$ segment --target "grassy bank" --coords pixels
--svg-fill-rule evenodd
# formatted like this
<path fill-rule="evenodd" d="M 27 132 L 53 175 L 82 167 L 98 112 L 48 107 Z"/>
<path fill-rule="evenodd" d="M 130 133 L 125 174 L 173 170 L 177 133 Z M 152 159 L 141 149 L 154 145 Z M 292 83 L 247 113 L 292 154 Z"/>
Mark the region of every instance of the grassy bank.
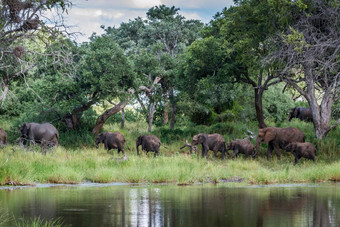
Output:
<path fill-rule="evenodd" d="M 235 160 L 222 160 L 213 158 L 205 159 L 200 159 L 194 156 L 183 154 L 176 154 L 169 156 L 164 156 L 153 158 L 152 154 L 148 157 L 144 154 L 141 158 L 134 154 L 129 154 L 129 161 L 121 161 L 117 154 L 108 154 L 102 149 L 97 150 L 93 149 L 77 150 L 70 152 L 62 148 L 59 148 L 45 156 L 37 152 L 31 152 L 23 151 L 17 147 L 7 147 L 4 151 L 0 153 L 0 163 L 4 163 L 8 157 L 8 162 L 0 168 L 0 185 L 6 185 L 33 184 L 37 182 L 46 183 L 78 183 L 86 181 L 105 183 L 106 182 L 141 182 L 158 183 L 162 182 L 182 184 L 191 184 L 197 182 L 212 182 L 237 181 L 254 184 L 282 183 L 305 182 L 321 182 L 331 180 L 340 180 L 340 162 L 336 161 L 331 163 L 321 160 L 315 164 L 309 160 L 302 160 L 299 165 L 293 166 L 293 156 L 286 156 L 279 160 L 275 159 L 270 162 L 263 158 L 255 160 L 243 160 L 243 158 L 239 158 Z"/>
<path fill-rule="evenodd" d="M 153 134 L 158 136 L 168 149 L 161 147 L 161 156 L 153 159 L 153 154 L 137 156 L 135 149 L 135 141 L 138 135 L 146 133 L 146 123 L 128 123 L 126 128 L 122 130 L 117 124 L 109 124 L 105 126 L 104 131 L 120 131 L 125 137 L 127 141 L 126 151 L 129 161 L 120 161 L 122 156 L 115 151 L 109 155 L 102 147 L 98 150 L 93 147 L 94 140 L 93 135 L 86 132 L 77 132 L 71 131 L 61 132 L 60 145 L 57 149 L 49 151 L 46 156 L 42 155 L 38 146 L 25 150 L 16 145 L 10 145 L 4 148 L 0 148 L 0 185 L 13 185 L 41 183 L 78 183 L 86 181 L 97 182 L 139 182 L 156 183 L 163 182 L 179 184 L 190 184 L 198 182 L 227 182 L 232 181 L 254 184 L 309 182 L 323 182 L 331 180 L 340 180 L 340 161 L 339 157 L 340 151 L 340 128 L 333 131 L 322 141 L 315 140 L 312 124 L 298 121 L 289 122 L 274 126 L 283 127 L 293 126 L 301 129 L 306 134 L 306 140 L 315 144 L 318 151 L 316 164 L 309 160 L 301 159 L 299 165 L 293 166 L 294 156 L 283 151 L 282 160 L 277 160 L 275 153 L 271 162 L 266 160 L 266 145 L 263 144 L 256 160 L 243 160 L 242 155 L 234 160 L 228 159 L 224 161 L 214 158 L 202 159 L 189 154 L 188 147 L 182 150 L 178 148 L 184 144 L 185 139 L 191 140 L 192 136 L 200 132 L 211 133 L 215 132 L 223 135 L 227 142 L 237 138 L 244 138 L 244 132 L 249 129 L 257 133 L 256 124 L 244 125 L 240 123 L 222 123 L 210 126 L 202 126 L 182 127 L 173 131 L 165 127 L 154 128 Z M 10 123 L 0 125 L 11 133 L 16 129 L 10 128 Z M 12 134 L 12 144 L 17 136 Z"/>

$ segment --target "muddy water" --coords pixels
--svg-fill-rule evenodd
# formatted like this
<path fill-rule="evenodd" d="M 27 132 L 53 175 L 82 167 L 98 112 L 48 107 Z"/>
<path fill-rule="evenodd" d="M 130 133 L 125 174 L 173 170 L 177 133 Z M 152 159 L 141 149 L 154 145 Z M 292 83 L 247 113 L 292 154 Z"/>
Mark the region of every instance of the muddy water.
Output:
<path fill-rule="evenodd" d="M 43 185 L 33 188 L 22 188 L 13 190 L 9 188 L 0 188 L 0 209 L 9 211 L 16 219 L 40 217 L 47 220 L 60 217 L 65 224 L 73 226 L 201 226 L 334 226 L 340 226 L 340 184 L 334 185 L 285 185 L 267 186 L 233 187 L 221 185 L 200 185 L 184 187 L 164 185 L 135 185 L 113 184 L 104 185 L 86 184 L 78 186 L 69 186 L 63 185 L 59 186 Z"/>

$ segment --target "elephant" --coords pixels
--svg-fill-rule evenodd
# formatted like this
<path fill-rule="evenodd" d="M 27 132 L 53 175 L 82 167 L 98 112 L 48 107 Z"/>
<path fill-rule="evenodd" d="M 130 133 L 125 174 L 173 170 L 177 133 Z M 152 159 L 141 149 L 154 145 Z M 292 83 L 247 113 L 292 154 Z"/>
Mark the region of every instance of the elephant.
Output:
<path fill-rule="evenodd" d="M 58 146 L 59 142 L 59 134 L 58 130 L 51 124 L 49 123 L 45 123 L 41 124 L 32 122 L 30 123 L 23 123 L 20 129 L 21 133 L 21 140 L 23 140 L 24 145 L 27 145 L 27 141 L 29 146 L 32 143 L 36 143 L 41 144 L 42 148 L 47 148 L 49 145 L 54 146 Z"/>
<path fill-rule="evenodd" d="M 314 145 L 311 143 L 307 142 L 303 143 L 299 142 L 294 142 L 289 144 L 288 144 L 285 149 L 286 151 L 290 152 L 294 155 L 295 159 L 295 161 L 294 165 L 296 165 L 301 157 L 305 157 L 304 158 L 313 160 L 315 162 L 316 149 Z"/>
<path fill-rule="evenodd" d="M 136 143 L 137 155 L 139 155 L 139 148 L 140 144 L 142 146 L 142 150 L 146 151 L 146 155 L 149 152 L 155 152 L 154 155 L 155 158 L 157 154 L 158 156 L 160 151 L 161 142 L 159 138 L 153 135 L 142 135 L 137 138 Z"/>
<path fill-rule="evenodd" d="M 304 121 L 311 122 L 313 121 L 313 118 L 312 113 L 310 108 L 298 107 L 294 107 L 296 108 L 291 109 L 289 116 L 288 122 L 289 120 L 289 123 L 292 119 L 293 118 L 297 118 Z"/>
<path fill-rule="evenodd" d="M 278 156 L 279 161 L 281 157 L 280 149 L 285 149 L 285 148 L 289 143 L 296 142 L 305 142 L 305 138 L 304 133 L 300 130 L 296 128 L 292 127 L 287 128 L 267 127 L 268 128 L 259 129 L 258 135 L 256 141 L 256 151 L 253 155 L 253 158 L 255 158 L 259 150 L 260 144 L 261 142 L 268 143 L 267 159 L 270 160 L 271 154 L 274 148 Z"/>
<path fill-rule="evenodd" d="M 1 128 L 0 129 L 0 145 L 2 145 L 7 144 L 8 138 L 8 136 L 5 130 Z"/>
<path fill-rule="evenodd" d="M 227 146 L 226 151 L 231 150 L 235 151 L 232 157 L 233 158 L 234 158 L 240 153 L 245 155 L 244 158 L 246 159 L 249 155 L 253 155 L 255 152 L 255 148 L 253 144 L 247 139 L 236 139 L 238 140 L 231 141 Z"/>
<path fill-rule="evenodd" d="M 211 150 L 214 152 L 214 153 L 215 158 L 217 153 L 219 150 L 222 154 L 222 159 L 225 159 L 225 156 L 226 152 L 229 156 L 229 154 L 226 149 L 226 144 L 225 140 L 221 135 L 216 133 L 214 134 L 209 134 L 199 133 L 201 134 L 194 135 L 192 140 L 191 145 L 192 147 L 198 144 L 201 144 L 202 146 L 202 158 L 204 158 L 210 149 Z"/>
<path fill-rule="evenodd" d="M 126 141 L 124 137 L 121 133 L 117 132 L 112 132 L 114 133 L 108 132 L 104 132 L 97 135 L 95 144 L 96 148 L 98 148 L 98 144 L 102 143 L 104 144 L 104 148 L 108 151 L 112 149 L 118 149 L 118 155 L 122 150 L 122 152 L 125 157 L 124 145 Z"/>

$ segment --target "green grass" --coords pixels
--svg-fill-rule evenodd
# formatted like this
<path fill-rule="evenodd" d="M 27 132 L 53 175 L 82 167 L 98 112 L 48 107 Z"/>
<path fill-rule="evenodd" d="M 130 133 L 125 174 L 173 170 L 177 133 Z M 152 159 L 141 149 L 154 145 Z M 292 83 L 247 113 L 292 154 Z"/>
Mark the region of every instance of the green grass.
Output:
<path fill-rule="evenodd" d="M 246 183 L 255 184 L 283 183 L 306 182 L 321 182 L 331 180 L 340 180 L 340 161 L 331 162 L 323 160 L 318 160 L 316 164 L 309 160 L 300 160 L 300 164 L 293 166 L 293 156 L 287 154 L 280 161 L 275 158 L 269 163 L 263 156 L 255 160 L 245 160 L 241 157 L 234 160 L 222 160 L 214 158 L 202 159 L 188 154 L 180 153 L 171 154 L 164 150 L 162 150 L 163 155 L 153 159 L 153 154 L 137 156 L 134 152 L 127 152 L 129 159 L 128 161 L 121 161 L 121 156 L 116 153 L 110 155 L 102 148 L 98 150 L 94 149 L 83 149 L 70 151 L 60 147 L 54 151 L 50 151 L 46 156 L 39 152 L 25 151 L 18 147 L 9 147 L 0 153 L 0 163 L 4 163 L 9 156 L 8 162 L 0 168 L 0 185 L 10 184 L 15 185 L 41 183 L 78 183 L 86 181 L 103 183 L 112 182 L 127 182 L 191 184 L 197 182 L 219 182 L 225 179 L 242 178 Z M 14 149 L 15 151 L 14 155 L 11 155 Z"/>
<path fill-rule="evenodd" d="M 38 217 L 30 219 L 26 219 L 23 217 L 19 219 L 15 219 L 13 215 L 9 215 L 11 214 L 6 210 L 0 207 L 0 226 L 10 226 L 9 223 L 13 223 L 15 227 L 57 227 L 66 226 L 63 222 L 61 218 L 53 219 L 49 220 L 45 220 Z"/>
<path fill-rule="evenodd" d="M 161 183 L 190 184 L 198 182 L 219 182 L 236 178 L 243 178 L 243 183 L 252 184 L 286 183 L 303 182 L 323 182 L 331 180 L 340 180 L 340 168 L 339 149 L 340 128 L 333 131 L 322 141 L 315 139 L 312 124 L 298 121 L 289 122 L 285 122 L 275 126 L 284 127 L 292 126 L 300 128 L 305 134 L 307 140 L 315 144 L 318 151 L 316 164 L 309 160 L 301 159 L 298 165 L 293 165 L 294 157 L 290 154 L 282 151 L 282 160 L 277 160 L 274 153 L 271 161 L 266 161 L 266 145 L 262 145 L 258 157 L 254 160 L 243 160 L 242 155 L 234 160 L 228 159 L 223 161 L 215 158 L 202 159 L 190 154 L 188 148 L 179 150 L 187 138 L 189 142 L 193 135 L 200 132 L 212 133 L 217 132 L 223 135 L 227 142 L 237 138 L 244 138 L 244 132 L 249 129 L 257 133 L 256 124 L 243 125 L 242 123 L 223 123 L 210 126 L 182 127 L 172 131 L 166 127 L 154 128 L 153 134 L 158 136 L 167 148 L 161 147 L 161 156 L 153 159 L 153 154 L 136 156 L 135 141 L 140 134 L 145 134 L 148 126 L 144 123 L 127 123 L 126 128 L 122 129 L 116 124 L 105 125 L 104 131 L 120 131 L 125 137 L 127 141 L 126 153 L 129 158 L 129 161 L 121 161 L 122 156 L 115 151 L 109 154 L 102 148 L 94 149 L 94 138 L 90 133 L 71 132 L 61 133 L 61 145 L 56 149 L 49 151 L 46 156 L 42 155 L 39 146 L 24 150 L 16 145 L 10 145 L 0 150 L 0 185 L 14 185 L 44 183 L 80 183 L 86 181 L 103 183 L 110 182 L 126 182 Z M 10 124 L 6 123 L 5 128 L 9 128 Z M 274 124 L 267 124 L 274 127 Z"/>
<path fill-rule="evenodd" d="M 28 219 L 29 220 L 24 219 L 19 221 L 15 221 L 15 226 L 18 227 L 58 227 L 65 226 L 62 221 L 61 219 L 53 219 L 48 221 L 40 218 L 39 216 L 38 218 Z"/>

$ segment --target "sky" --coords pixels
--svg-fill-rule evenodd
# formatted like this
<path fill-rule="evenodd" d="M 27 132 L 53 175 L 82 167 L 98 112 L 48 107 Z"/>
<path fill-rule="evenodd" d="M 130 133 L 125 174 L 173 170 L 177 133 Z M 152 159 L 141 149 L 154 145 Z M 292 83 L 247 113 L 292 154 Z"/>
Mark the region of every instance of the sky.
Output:
<path fill-rule="evenodd" d="M 87 41 L 89 36 L 94 32 L 101 35 L 104 30 L 99 27 L 102 25 L 106 26 L 117 27 L 123 22 L 128 22 L 128 21 L 138 17 L 146 18 L 146 13 L 151 7 L 163 4 L 167 6 L 174 6 L 181 9 L 179 13 L 187 19 L 198 19 L 205 23 L 208 23 L 216 13 L 222 11 L 223 8 L 231 6 L 234 0 L 72 0 L 73 5 L 66 16 L 66 24 L 73 27 L 70 31 L 79 31 L 84 35 L 77 35 L 77 41 L 80 42 Z"/>

